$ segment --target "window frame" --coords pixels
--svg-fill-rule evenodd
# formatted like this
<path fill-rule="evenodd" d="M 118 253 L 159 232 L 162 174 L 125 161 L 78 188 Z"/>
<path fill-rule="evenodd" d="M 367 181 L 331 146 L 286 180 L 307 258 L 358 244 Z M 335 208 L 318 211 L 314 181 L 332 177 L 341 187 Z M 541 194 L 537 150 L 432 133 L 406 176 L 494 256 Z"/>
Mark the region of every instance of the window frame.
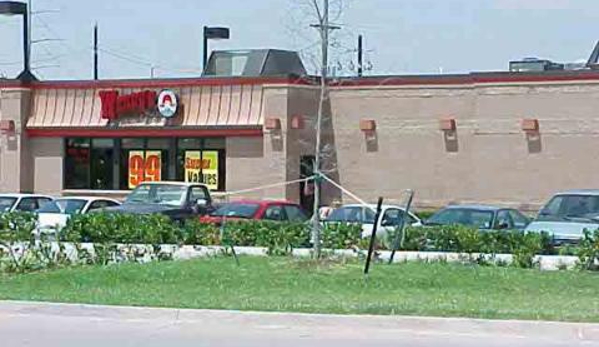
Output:
<path fill-rule="evenodd" d="M 300 222 L 304 221 L 308 219 L 308 217 L 304 210 L 300 207 L 296 205 L 287 204 L 282 206 L 285 211 L 286 219 L 286 221 L 295 222 Z M 295 209 L 299 214 L 302 218 L 301 219 L 293 220 L 290 219 L 290 215 L 287 210 L 289 209 Z"/>
<path fill-rule="evenodd" d="M 34 212 L 38 209 L 40 208 L 39 202 L 37 201 L 38 197 L 22 197 L 17 203 L 14 208 L 14 211 L 21 212 Z M 33 201 L 36 207 L 34 209 L 30 210 L 24 210 L 20 208 L 20 205 L 23 204 L 24 201 L 28 201 L 29 200 Z"/>
<path fill-rule="evenodd" d="M 194 189 L 198 189 L 202 191 L 204 196 L 202 199 L 206 200 L 206 201 L 209 206 L 212 202 L 210 199 L 210 193 L 208 189 L 204 186 L 200 185 L 194 185 L 189 187 L 187 194 L 188 194 L 186 201 L 190 204 L 192 205 L 196 203 L 199 198 L 195 198 L 194 195 Z"/>
<path fill-rule="evenodd" d="M 287 221 L 287 217 L 286 212 L 283 205 L 281 204 L 270 204 L 265 208 L 261 218 L 263 220 L 279 222 Z M 280 209 L 280 219 L 273 219 L 267 218 L 268 211 L 273 208 L 277 208 Z"/>
<path fill-rule="evenodd" d="M 53 199 L 48 197 L 37 197 L 38 209 L 42 207 L 45 204 L 53 201 Z M 42 202 L 43 200 L 43 204 Z"/>
<path fill-rule="evenodd" d="M 523 229 L 529 224 L 530 224 L 531 219 L 519 211 L 514 209 L 510 209 L 509 211 L 512 215 L 512 219 L 514 226 L 514 228 L 519 229 Z M 525 221 L 522 226 L 518 226 L 519 223 L 515 222 L 517 218 L 522 218 L 523 221 Z"/>
<path fill-rule="evenodd" d="M 199 138 L 179 137 L 174 139 L 175 145 L 174 172 L 173 180 L 185 182 L 185 170 L 184 166 L 185 160 L 185 151 L 200 151 L 200 160 L 203 160 L 203 155 L 205 151 L 213 151 L 217 152 L 218 158 L 218 179 L 216 192 L 222 192 L 226 191 L 226 137 L 218 138 L 223 140 L 222 148 L 218 148 L 222 146 L 211 145 L 207 145 L 209 138 Z M 181 145 L 181 140 L 199 140 L 199 148 L 184 146 Z M 179 165 L 180 161 L 184 165 Z M 200 174 L 202 171 L 200 168 Z"/>
<path fill-rule="evenodd" d="M 509 209 L 502 209 L 498 211 L 497 212 L 495 218 L 494 229 L 498 229 L 500 225 L 501 217 L 500 217 L 503 212 L 507 217 L 507 226 L 506 230 L 511 230 L 515 228 L 515 224 L 512 217 Z"/>
<path fill-rule="evenodd" d="M 100 209 L 117 206 L 119 204 L 115 202 L 110 200 L 102 199 L 97 199 L 99 200 L 95 200 L 90 203 L 89 203 L 84 212 L 85 213 L 95 210 Z M 93 205 L 100 202 L 103 203 L 105 203 L 105 206 L 97 208 L 94 208 Z"/>
<path fill-rule="evenodd" d="M 179 159 L 185 150 L 197 150 L 201 152 L 208 151 L 214 151 L 218 153 L 218 187 L 216 191 L 226 191 L 226 154 L 227 150 L 226 137 L 217 137 L 213 138 L 199 137 L 195 138 L 183 137 L 118 137 L 110 138 L 113 143 L 111 187 L 106 190 L 115 191 L 130 191 L 127 182 L 127 163 L 123 161 L 128 159 L 128 152 L 134 150 L 144 151 L 153 150 L 162 151 L 162 180 L 169 180 L 185 182 L 184 169 L 179 163 Z M 62 179 L 62 187 L 66 190 L 94 191 L 92 182 L 94 165 L 92 160 L 94 150 L 93 141 L 104 138 L 100 137 L 75 137 L 63 138 L 62 166 L 63 170 Z M 73 185 L 72 178 L 68 179 L 70 158 L 69 153 L 69 148 L 84 148 L 88 150 L 88 156 L 83 164 L 85 172 L 85 184 Z M 180 142 L 184 138 L 199 141 L 199 148 L 190 148 L 180 149 Z M 168 141 L 168 149 L 164 146 L 149 146 L 151 141 L 157 139 Z M 123 146 L 123 140 L 130 139 L 135 140 L 133 146 Z M 70 143 L 79 145 L 77 147 L 70 145 Z M 107 148 L 101 146 L 97 148 Z"/>
<path fill-rule="evenodd" d="M 401 220 L 405 218 L 405 212 L 402 210 L 398 208 L 392 207 L 386 209 L 382 216 L 380 221 L 381 225 L 385 223 L 382 222 L 385 221 L 385 218 L 389 212 L 395 212 L 397 213 L 397 217 L 393 219 L 395 219 L 395 223 L 393 224 L 387 224 L 384 226 L 396 226 L 394 227 L 401 225 Z"/>

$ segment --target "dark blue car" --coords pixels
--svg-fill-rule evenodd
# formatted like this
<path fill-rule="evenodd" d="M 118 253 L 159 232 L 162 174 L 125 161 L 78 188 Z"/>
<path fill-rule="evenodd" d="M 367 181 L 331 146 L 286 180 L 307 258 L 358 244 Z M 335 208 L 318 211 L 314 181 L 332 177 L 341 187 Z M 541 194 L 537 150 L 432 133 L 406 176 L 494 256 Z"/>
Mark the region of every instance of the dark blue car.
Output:
<path fill-rule="evenodd" d="M 529 218 L 517 210 L 513 209 L 494 206 L 478 205 L 451 205 L 437 212 L 424 222 L 425 225 L 462 225 L 480 229 L 481 230 L 524 230 L 530 222 Z"/>

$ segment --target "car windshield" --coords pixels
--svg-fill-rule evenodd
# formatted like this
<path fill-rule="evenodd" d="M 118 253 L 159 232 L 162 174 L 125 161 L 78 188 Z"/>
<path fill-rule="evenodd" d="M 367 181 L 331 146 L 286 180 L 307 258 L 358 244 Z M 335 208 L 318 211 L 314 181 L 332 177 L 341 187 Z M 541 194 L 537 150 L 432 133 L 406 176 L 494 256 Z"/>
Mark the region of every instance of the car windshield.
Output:
<path fill-rule="evenodd" d="M 370 224 L 374 223 L 375 216 L 374 212 L 367 208 L 356 206 L 349 207 L 343 207 L 336 209 L 331 213 L 327 219 L 327 221 L 334 222 L 359 223 Z"/>
<path fill-rule="evenodd" d="M 78 199 L 57 199 L 59 200 L 49 202 L 43 205 L 37 212 L 41 213 L 69 214 L 70 215 L 81 213 L 87 202 L 86 200 Z"/>
<path fill-rule="evenodd" d="M 125 204 L 152 204 L 167 205 L 180 206 L 185 199 L 187 187 L 179 185 L 161 184 L 142 184 L 134 189 L 125 200 Z"/>
<path fill-rule="evenodd" d="M 17 198 L 11 197 L 0 197 L 0 212 L 8 212 L 13 206 L 17 200 Z"/>
<path fill-rule="evenodd" d="M 211 213 L 211 216 L 220 217 L 245 218 L 252 218 L 255 214 L 259 207 L 259 204 L 241 203 L 229 203 L 218 208 L 218 209 Z"/>
<path fill-rule="evenodd" d="M 481 229 L 491 229 L 493 218 L 493 211 L 487 211 L 474 209 L 460 208 L 452 208 L 439 211 L 427 220 L 426 224 L 435 225 L 451 225 L 456 224 L 470 226 Z"/>
<path fill-rule="evenodd" d="M 550 200 L 548 204 L 541 210 L 537 218 L 537 221 L 556 221 L 575 222 L 579 221 L 599 223 L 599 196 L 589 195 L 580 195 L 571 194 L 567 195 L 559 195 Z"/>

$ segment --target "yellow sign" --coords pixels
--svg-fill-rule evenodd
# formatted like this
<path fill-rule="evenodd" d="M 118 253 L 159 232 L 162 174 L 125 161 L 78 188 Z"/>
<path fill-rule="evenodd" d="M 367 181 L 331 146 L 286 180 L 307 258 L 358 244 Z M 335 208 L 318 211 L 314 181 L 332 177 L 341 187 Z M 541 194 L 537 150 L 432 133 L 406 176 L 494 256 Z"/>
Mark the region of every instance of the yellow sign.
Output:
<path fill-rule="evenodd" d="M 162 164 L 160 151 L 129 151 L 128 176 L 128 187 L 131 189 L 146 181 L 152 182 L 153 181 L 161 181 L 161 164 Z"/>
<path fill-rule="evenodd" d="M 210 190 L 218 190 L 218 151 L 185 151 L 185 182 L 202 183 L 207 185 Z"/>

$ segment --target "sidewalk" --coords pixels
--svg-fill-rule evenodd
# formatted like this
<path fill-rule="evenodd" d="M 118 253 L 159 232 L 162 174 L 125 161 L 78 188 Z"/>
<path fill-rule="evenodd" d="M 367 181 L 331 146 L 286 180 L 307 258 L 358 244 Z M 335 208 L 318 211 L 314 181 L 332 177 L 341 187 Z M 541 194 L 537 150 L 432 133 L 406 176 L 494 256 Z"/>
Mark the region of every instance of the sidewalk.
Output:
<path fill-rule="evenodd" d="M 240 327 L 251 330 L 268 328 L 277 329 L 301 329 L 306 331 L 325 332 L 342 329 L 347 334 L 363 331 L 368 331 L 379 336 L 404 333 L 421 335 L 483 338 L 530 339 L 539 342 L 546 341 L 599 342 L 599 324 L 522 321 L 510 320 L 505 321 L 456 318 L 439 318 L 392 316 L 357 316 L 269 313 L 226 311 L 104 306 L 69 304 L 39 303 L 3 301 L 0 304 L 0 321 L 16 317 L 33 317 L 41 319 L 59 319 L 75 318 L 79 321 L 89 320 L 110 322 L 110 321 L 146 323 L 173 323 L 190 324 L 202 322 L 202 326 L 214 325 L 215 329 L 222 327 Z"/>

